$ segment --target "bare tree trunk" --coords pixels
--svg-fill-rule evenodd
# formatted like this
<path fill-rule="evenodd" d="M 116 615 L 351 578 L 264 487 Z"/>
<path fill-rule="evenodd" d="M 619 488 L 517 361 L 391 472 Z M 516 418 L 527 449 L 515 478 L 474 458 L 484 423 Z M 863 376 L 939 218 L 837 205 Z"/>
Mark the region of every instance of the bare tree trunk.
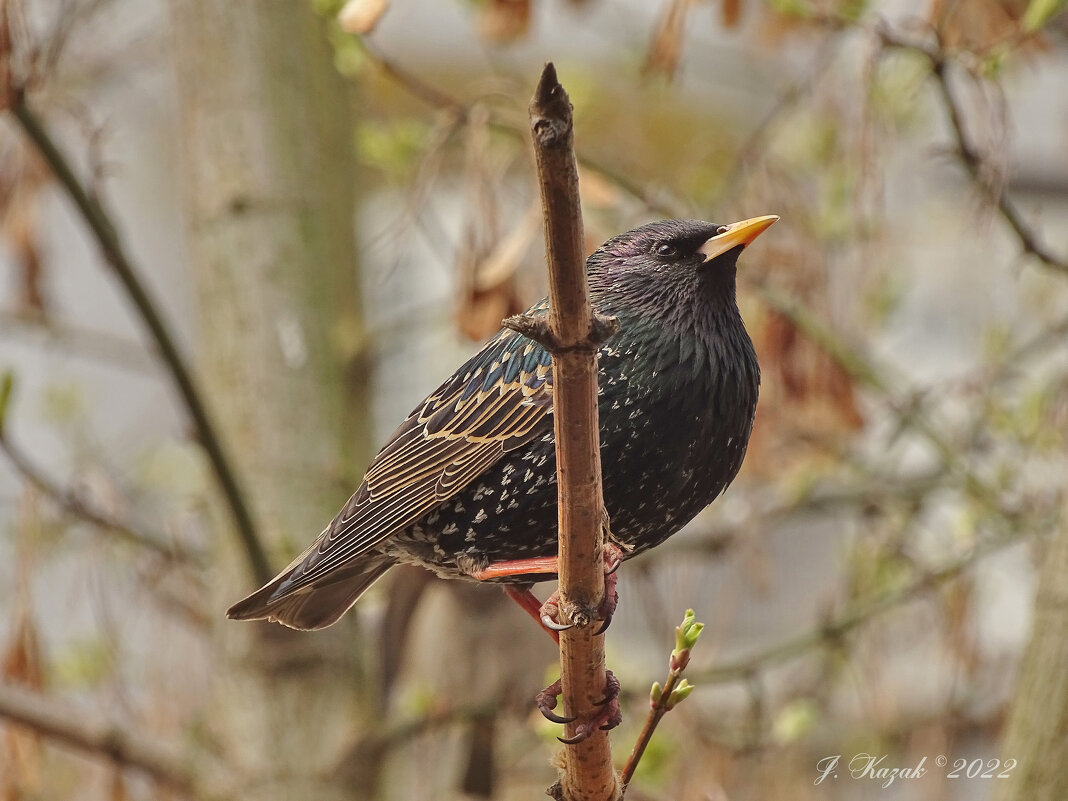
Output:
<path fill-rule="evenodd" d="M 172 0 L 190 245 L 202 337 L 198 354 L 225 438 L 237 462 L 276 566 L 288 561 L 329 519 L 355 484 L 354 470 L 368 454 L 363 332 L 358 291 L 353 224 L 355 199 L 351 117 L 344 83 L 335 70 L 325 28 L 308 3 L 270 0 Z M 334 761 L 353 734 L 353 722 L 364 716 L 377 693 L 365 686 L 352 642 L 356 625 L 350 621 L 327 632 L 298 635 L 275 626 L 221 623 L 223 641 L 239 644 L 234 665 L 220 665 L 219 691 L 211 723 L 264 783 L 246 789 L 252 798 L 327 798 L 352 796 L 330 778 Z M 251 588 L 234 569 L 220 579 L 219 612 Z"/>
<path fill-rule="evenodd" d="M 1000 801 L 1023 799 L 1030 801 L 1063 801 L 1068 783 L 1068 527 L 1062 527 L 1050 544 L 1040 573 L 1032 639 L 1024 657 L 1017 693 L 1002 746 L 1002 768 L 1010 758 L 1018 763 L 1010 773 L 1010 780 L 997 783 L 994 798 Z"/>

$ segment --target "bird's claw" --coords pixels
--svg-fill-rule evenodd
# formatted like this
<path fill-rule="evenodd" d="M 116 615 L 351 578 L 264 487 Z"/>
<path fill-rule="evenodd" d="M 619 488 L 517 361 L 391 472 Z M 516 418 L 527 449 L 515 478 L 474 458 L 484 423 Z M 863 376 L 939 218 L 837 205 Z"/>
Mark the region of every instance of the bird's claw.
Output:
<path fill-rule="evenodd" d="M 558 622 L 557 618 L 560 613 L 559 602 L 559 591 L 552 593 L 549 597 L 542 605 L 540 609 L 540 619 L 542 626 L 551 633 L 556 633 L 570 629 L 574 627 L 575 623 L 562 623 Z"/>
<path fill-rule="evenodd" d="M 618 604 L 618 592 L 616 588 L 618 578 L 616 571 L 622 562 L 622 557 L 608 570 L 610 562 L 606 562 L 605 585 L 605 595 L 599 610 L 599 616 L 602 622 L 595 634 L 600 635 L 606 631 L 610 624 Z"/>
<path fill-rule="evenodd" d="M 542 625 L 549 630 L 558 632 L 567 630 L 573 628 L 575 624 L 573 623 L 562 624 L 557 622 L 547 614 L 542 613 L 541 618 Z"/>
<path fill-rule="evenodd" d="M 574 734 L 570 737 L 557 739 L 564 744 L 571 745 L 579 743 L 587 739 L 595 730 L 609 730 L 619 725 L 622 720 L 622 714 L 618 699 L 621 684 L 611 671 L 606 671 L 606 678 L 605 697 L 594 704 L 601 708 L 587 720 L 581 722 L 575 727 Z M 559 681 L 542 692 L 550 692 L 554 689 L 558 689 Z"/>
<path fill-rule="evenodd" d="M 557 706 L 558 698 L 562 691 L 561 684 L 561 680 L 558 680 L 538 693 L 536 697 L 536 704 L 539 710 L 544 717 L 551 722 L 559 724 L 567 724 L 575 721 L 576 717 L 567 717 L 559 715 L 552 711 Z"/>
<path fill-rule="evenodd" d="M 621 549 L 611 542 L 606 542 L 604 546 L 604 574 L 607 576 L 614 574 L 622 564 L 624 560 L 624 555 Z"/>
<path fill-rule="evenodd" d="M 624 553 L 612 543 L 606 543 L 604 550 L 604 569 L 605 591 L 604 598 L 598 610 L 598 618 L 602 621 L 594 636 L 603 634 L 609 627 L 618 604 L 618 593 L 616 587 L 618 580 L 617 572 L 624 559 Z M 540 620 L 544 628 L 551 632 L 560 632 L 573 628 L 576 623 L 560 623 L 557 619 L 560 613 L 559 592 L 555 591 L 540 607 Z"/>
<path fill-rule="evenodd" d="M 603 706 L 617 699 L 620 692 L 621 686 L 619 681 L 611 670 L 606 670 L 606 677 L 605 696 L 600 700 L 593 702 L 595 706 Z"/>

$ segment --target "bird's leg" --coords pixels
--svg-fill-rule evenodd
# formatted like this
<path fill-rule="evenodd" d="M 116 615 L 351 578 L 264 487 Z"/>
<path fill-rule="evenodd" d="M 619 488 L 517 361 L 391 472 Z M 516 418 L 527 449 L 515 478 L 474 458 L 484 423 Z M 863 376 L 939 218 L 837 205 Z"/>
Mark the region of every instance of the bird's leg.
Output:
<path fill-rule="evenodd" d="M 556 574 L 558 570 L 558 558 L 553 556 L 512 560 L 508 560 L 489 564 L 484 568 L 471 574 L 474 579 L 481 581 L 492 580 L 498 578 L 537 574 Z"/>
<path fill-rule="evenodd" d="M 559 644 L 559 631 L 569 629 L 575 624 L 562 624 L 557 621 L 559 610 L 559 595 L 556 591 L 542 604 L 532 592 L 528 584 L 509 584 L 504 587 L 506 594 L 528 614 Z M 612 729 L 621 722 L 622 715 L 618 700 L 620 684 L 611 671 L 607 671 L 604 697 L 595 704 L 599 708 L 590 718 L 579 723 L 570 738 L 559 738 L 564 744 L 576 744 L 586 739 L 597 729 Z M 558 573 L 558 561 L 556 557 L 540 557 L 522 560 L 512 560 L 492 564 L 472 575 L 479 580 L 488 580 L 525 575 Z M 595 634 L 600 635 L 607 629 L 618 603 L 617 572 L 624 558 L 622 550 L 612 542 L 606 540 L 604 548 L 605 594 L 598 614 L 603 623 Z M 576 718 L 562 716 L 554 712 L 563 687 L 560 679 L 536 695 L 536 705 L 544 717 L 554 723 L 565 724 L 574 723 Z"/>
<path fill-rule="evenodd" d="M 529 585 L 506 585 L 504 589 L 509 598 L 513 600 L 526 612 L 559 644 L 559 632 L 546 626 L 543 621 L 542 603 L 531 591 Z"/>
<path fill-rule="evenodd" d="M 507 585 L 506 592 L 552 636 L 555 642 L 559 642 L 558 632 L 572 628 L 574 623 L 559 623 L 559 591 L 554 591 L 544 603 L 540 605 L 528 586 L 521 589 Z M 482 581 L 514 576 L 541 574 L 556 574 L 558 570 L 558 558 L 554 556 L 496 562 L 472 574 L 473 578 Z M 617 579 L 616 573 L 624 558 L 623 550 L 607 539 L 604 546 L 605 595 L 597 614 L 602 623 L 596 634 L 602 634 L 607 628 L 618 604 Z"/>
<path fill-rule="evenodd" d="M 575 732 L 570 738 L 558 738 L 563 744 L 576 744 L 585 740 L 595 731 L 599 729 L 608 730 L 618 726 L 622 719 L 622 715 L 618 699 L 621 684 L 609 669 L 606 673 L 605 696 L 594 704 L 600 708 L 592 716 L 575 726 Z M 555 723 L 566 724 L 575 722 L 576 718 L 567 718 L 557 715 L 553 711 L 557 705 L 557 700 L 562 691 L 561 679 L 550 685 L 535 696 L 538 708 L 547 719 Z"/>

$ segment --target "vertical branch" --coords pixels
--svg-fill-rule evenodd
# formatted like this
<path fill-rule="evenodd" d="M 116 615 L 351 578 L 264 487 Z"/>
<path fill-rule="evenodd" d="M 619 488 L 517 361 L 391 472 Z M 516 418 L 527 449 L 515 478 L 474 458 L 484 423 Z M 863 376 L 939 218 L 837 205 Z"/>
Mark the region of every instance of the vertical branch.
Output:
<path fill-rule="evenodd" d="M 582 719 L 593 715 L 605 689 L 604 637 L 591 628 L 604 597 L 603 538 L 604 510 L 602 494 L 597 401 L 597 348 L 615 329 L 615 321 L 599 317 L 588 300 L 571 105 L 551 63 L 545 67 L 530 106 L 530 121 L 543 207 L 550 286 L 550 311 L 547 327 L 544 319 L 536 320 L 534 335 L 553 353 L 554 409 L 559 502 L 559 584 L 562 614 L 577 624 L 560 635 L 563 704 L 568 715 Z M 567 801 L 609 801 L 619 796 L 607 732 L 599 730 L 583 741 L 565 748 L 560 792 Z"/>
<path fill-rule="evenodd" d="M 1018 683 L 1001 744 L 1003 764 L 1018 763 L 1006 782 L 999 782 L 991 797 L 996 801 L 1026 798 L 1035 801 L 1053 801 L 1064 798 L 1064 790 L 1068 781 L 1068 673 L 1064 670 L 1068 655 L 1068 588 L 1068 529 L 1062 524 L 1047 547 L 1039 574 L 1031 640 L 1023 656 Z"/>

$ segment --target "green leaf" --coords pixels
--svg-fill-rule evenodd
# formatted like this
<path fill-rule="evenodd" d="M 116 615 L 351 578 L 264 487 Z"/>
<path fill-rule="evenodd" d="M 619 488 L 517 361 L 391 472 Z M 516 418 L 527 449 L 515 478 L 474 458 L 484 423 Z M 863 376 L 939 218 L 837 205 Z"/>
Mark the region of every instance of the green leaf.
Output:
<path fill-rule="evenodd" d="M 358 158 L 366 165 L 376 168 L 393 177 L 402 177 L 408 174 L 415 168 L 425 147 L 428 131 L 427 127 L 422 121 L 405 119 L 391 122 L 366 121 L 356 129 L 356 145 Z"/>
<path fill-rule="evenodd" d="M 13 391 L 14 381 L 15 380 L 13 371 L 7 369 L 0 378 L 0 435 L 3 434 L 7 411 Z"/>
<path fill-rule="evenodd" d="M 86 418 L 88 404 L 83 388 L 77 384 L 72 382 L 65 383 L 55 383 L 46 387 L 41 407 L 44 419 L 58 425 L 68 425 L 80 422 Z"/>
<path fill-rule="evenodd" d="M 74 688 L 84 688 L 95 687 L 112 675 L 115 665 L 115 653 L 107 641 L 99 637 L 85 637 L 71 642 L 57 657 L 51 667 L 54 679 L 63 687 Z"/>
<path fill-rule="evenodd" d="M 784 16 L 802 19 L 806 19 L 814 15 L 811 6 L 803 0 L 772 0 L 771 5 L 774 11 Z"/>
<path fill-rule="evenodd" d="M 1023 30 L 1027 32 L 1034 32 L 1040 29 L 1055 16 L 1066 8 L 1068 0 L 1031 0 L 1021 22 Z"/>
<path fill-rule="evenodd" d="M 667 710 L 671 710 L 679 703 L 689 696 L 695 688 L 695 685 L 690 684 L 684 677 L 672 692 L 669 697 L 666 707 Z"/>
<path fill-rule="evenodd" d="M 818 721 L 819 711 L 815 703 L 809 699 L 797 699 L 785 705 L 778 714 L 773 724 L 773 734 L 776 741 L 781 744 L 790 744 L 798 741 L 811 731 Z"/>
<path fill-rule="evenodd" d="M 682 624 L 676 628 L 676 643 L 675 654 L 691 649 L 696 643 L 704 627 L 704 624 L 696 621 L 693 609 L 688 609 L 685 614 Z"/>

